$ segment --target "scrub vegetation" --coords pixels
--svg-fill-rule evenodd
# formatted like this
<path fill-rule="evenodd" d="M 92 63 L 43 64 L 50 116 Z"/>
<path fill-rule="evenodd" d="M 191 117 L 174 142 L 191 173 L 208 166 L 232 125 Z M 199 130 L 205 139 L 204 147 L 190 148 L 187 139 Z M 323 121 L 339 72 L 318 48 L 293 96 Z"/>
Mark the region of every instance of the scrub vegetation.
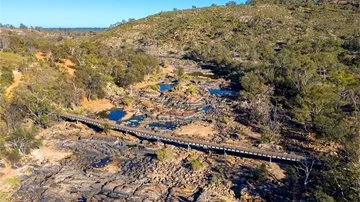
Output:
<path fill-rule="evenodd" d="M 0 42 L 0 156 L 14 164 L 33 149 L 41 146 L 41 140 L 37 138 L 38 131 L 51 126 L 56 119 L 57 111 L 70 110 L 78 106 L 83 98 L 90 100 L 108 97 L 109 89 L 114 88 L 132 89 L 133 85 L 162 68 L 158 53 L 162 52 L 169 56 L 177 56 L 184 60 L 195 61 L 198 65 L 211 69 L 216 75 L 230 80 L 240 89 L 237 108 L 242 117 L 222 117 L 223 123 L 230 124 L 239 118 L 244 123 L 254 125 L 262 132 L 264 142 L 279 141 L 290 131 L 298 131 L 305 137 L 315 133 L 315 140 L 340 145 L 336 155 L 325 155 L 313 156 L 326 161 L 325 165 L 316 167 L 311 164 L 288 167 L 285 179 L 281 186 L 288 195 L 303 200 L 330 201 L 359 201 L 360 191 L 360 135 L 360 115 L 359 111 L 360 89 L 360 26 L 359 1 L 347 1 L 343 4 L 336 4 L 320 1 L 309 1 L 253 0 L 244 5 L 237 5 L 231 1 L 227 6 L 213 6 L 205 8 L 164 12 L 138 20 L 132 20 L 96 34 L 64 35 L 56 31 L 42 31 L 27 29 L 13 29 L 2 26 Z M 250 173 L 248 178 L 260 184 L 270 179 L 264 165 Z M 5 89 L 14 82 L 14 70 L 22 73 L 22 81 L 16 88 L 12 89 L 11 96 L 5 96 Z M 75 76 L 71 75 L 55 63 L 67 58 L 74 63 Z M 161 161 L 173 158 L 171 150 L 157 150 L 156 157 Z M 197 170 L 207 165 L 197 160 L 190 160 L 191 168 Z M 195 85 L 191 85 L 185 90 L 188 95 L 196 95 L 198 91 Z M 179 80 L 186 79 L 183 68 L 177 68 L 176 76 Z M 134 102 L 130 98 L 122 100 L 127 106 Z M 158 88 L 156 84 L 148 87 L 154 90 Z M 18 183 L 15 179 L 8 183 Z M 34 56 L 40 54 L 40 59 Z"/>

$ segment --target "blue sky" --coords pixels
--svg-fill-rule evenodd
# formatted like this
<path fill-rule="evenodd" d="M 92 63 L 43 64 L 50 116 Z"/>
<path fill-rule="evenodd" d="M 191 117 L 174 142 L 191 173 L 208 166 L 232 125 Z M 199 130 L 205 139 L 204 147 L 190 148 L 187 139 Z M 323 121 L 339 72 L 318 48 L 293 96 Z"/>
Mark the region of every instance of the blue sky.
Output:
<path fill-rule="evenodd" d="M 135 18 L 137 19 L 163 11 L 173 10 L 173 8 L 184 9 L 191 8 L 193 5 L 197 7 L 203 7 L 208 6 L 214 3 L 218 5 L 223 5 L 230 0 L 143 0 L 130 0 L 126 1 L 122 0 L 0 0 L 0 23 L 5 24 L 11 24 L 18 27 L 20 23 L 22 23 L 28 26 L 57 27 L 108 27 L 108 26 L 124 19 Z M 236 0 L 237 3 L 245 2 L 245 0 Z"/>

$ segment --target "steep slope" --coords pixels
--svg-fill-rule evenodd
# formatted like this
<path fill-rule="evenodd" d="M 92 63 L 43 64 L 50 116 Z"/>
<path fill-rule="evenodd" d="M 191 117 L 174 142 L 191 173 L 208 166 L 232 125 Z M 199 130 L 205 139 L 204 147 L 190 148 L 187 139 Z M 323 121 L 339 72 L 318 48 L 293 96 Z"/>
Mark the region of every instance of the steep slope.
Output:
<path fill-rule="evenodd" d="M 223 45 L 226 50 L 231 51 L 240 58 L 246 60 L 251 52 L 254 52 L 259 46 L 273 48 L 277 40 L 287 41 L 290 45 L 302 39 L 346 38 L 354 33 L 359 22 L 359 13 L 351 10 L 344 10 L 335 5 L 329 5 L 327 4 L 318 6 L 309 4 L 289 5 L 263 4 L 257 4 L 255 5 L 227 6 L 217 6 L 199 9 L 194 9 L 181 11 L 160 13 L 137 21 L 132 21 L 114 28 L 96 36 L 94 40 L 104 41 L 109 45 L 113 46 L 132 45 L 158 50 L 162 55 L 183 50 L 188 50 L 197 45 L 203 45 L 210 46 L 219 43 Z"/>

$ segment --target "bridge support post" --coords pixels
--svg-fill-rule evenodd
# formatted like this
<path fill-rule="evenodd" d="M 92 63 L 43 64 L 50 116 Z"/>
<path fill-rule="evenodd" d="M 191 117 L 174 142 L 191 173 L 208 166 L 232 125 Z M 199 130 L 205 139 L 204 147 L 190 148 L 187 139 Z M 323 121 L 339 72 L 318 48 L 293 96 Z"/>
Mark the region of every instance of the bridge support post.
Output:
<path fill-rule="evenodd" d="M 223 150 L 225 158 L 226 156 L 227 158 L 227 154 L 225 148 Z"/>
<path fill-rule="evenodd" d="M 190 151 L 191 149 L 190 145 L 188 143 L 187 145 L 187 150 Z"/>
<path fill-rule="evenodd" d="M 272 163 L 272 159 L 270 155 L 270 165 Z"/>

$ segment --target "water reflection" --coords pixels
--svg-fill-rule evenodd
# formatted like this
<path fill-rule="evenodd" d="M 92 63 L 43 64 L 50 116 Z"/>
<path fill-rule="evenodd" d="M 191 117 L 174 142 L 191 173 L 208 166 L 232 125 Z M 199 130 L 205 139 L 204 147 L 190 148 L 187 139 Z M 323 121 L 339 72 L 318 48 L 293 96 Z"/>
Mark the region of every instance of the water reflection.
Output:
<path fill-rule="evenodd" d="M 155 129 L 166 130 L 174 130 L 178 127 L 177 126 L 176 124 L 168 123 L 152 123 L 148 125 L 150 127 Z"/>
<path fill-rule="evenodd" d="M 96 162 L 94 162 L 90 165 L 94 168 L 98 168 L 106 166 L 106 165 L 112 161 L 110 157 L 106 157 Z"/>
<path fill-rule="evenodd" d="M 106 118 L 113 121 L 118 121 L 123 118 L 126 114 L 126 112 L 121 109 L 112 109 L 108 111 L 104 111 L 97 114 L 102 118 Z"/>
<path fill-rule="evenodd" d="M 160 84 L 160 90 L 159 88 L 160 92 L 164 92 L 169 90 L 175 87 L 175 84 Z"/>
<path fill-rule="evenodd" d="M 130 119 L 124 120 L 123 123 L 125 123 L 127 126 L 132 127 L 138 127 L 143 120 L 144 120 L 146 116 L 144 115 L 133 115 Z"/>
<path fill-rule="evenodd" d="M 208 89 L 209 92 L 214 95 L 223 96 L 228 96 L 235 95 L 236 93 L 236 92 L 230 89 L 224 88 L 220 88 L 218 89 Z"/>

